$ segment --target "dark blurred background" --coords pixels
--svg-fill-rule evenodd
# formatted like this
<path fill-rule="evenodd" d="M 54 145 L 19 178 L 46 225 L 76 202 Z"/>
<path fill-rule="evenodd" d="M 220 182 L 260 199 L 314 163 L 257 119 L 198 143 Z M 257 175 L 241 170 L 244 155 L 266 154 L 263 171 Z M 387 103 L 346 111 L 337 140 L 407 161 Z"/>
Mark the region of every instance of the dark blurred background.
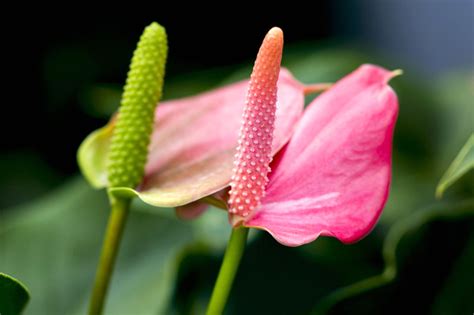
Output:
<path fill-rule="evenodd" d="M 129 9 L 129 5 L 107 10 L 76 4 L 42 13 L 24 11 L 5 27 L 4 50 L 8 55 L 3 65 L 6 70 L 2 111 L 0 165 L 0 211 L 35 200 L 65 183 L 78 174 L 76 151 L 82 140 L 93 130 L 105 124 L 118 103 L 132 53 L 143 28 L 154 20 L 166 27 L 170 46 L 164 98 L 188 95 L 242 77 L 247 73 L 263 37 L 270 27 L 279 26 L 285 31 L 285 63 L 301 81 L 334 81 L 364 62 L 375 62 L 391 69 L 404 69 L 404 75 L 391 82 L 400 98 L 400 116 L 395 137 L 393 186 L 390 199 L 380 224 L 368 238 L 353 246 L 344 246 L 332 239 L 324 239 L 298 249 L 285 248 L 263 233 L 250 245 L 231 301 L 229 314 L 307 314 L 317 300 L 333 289 L 380 272 L 383 266 L 380 252 L 384 238 L 393 222 L 436 202 L 433 196 L 437 181 L 474 129 L 474 0 L 365 0 L 359 1 L 314 1 L 311 5 L 295 3 L 274 4 L 275 10 L 258 12 L 243 4 L 227 3 L 207 8 L 178 3 L 163 9 L 159 3 L 139 6 L 140 10 Z M 474 244 L 472 216 L 457 223 L 436 222 L 419 230 L 420 234 L 405 241 L 400 256 L 401 272 L 394 284 L 350 300 L 335 308 L 334 314 L 398 314 L 403 313 L 430 314 L 455 314 L 451 310 L 472 311 L 472 301 L 468 297 L 474 286 L 472 271 Z M 206 303 L 222 254 L 190 251 L 180 265 L 177 283 L 172 297 L 175 314 L 195 314 Z M 472 175 L 453 189 L 445 198 L 449 203 L 473 197 Z M 271 305 L 265 304 L 266 299 L 278 302 Z M 97 225 L 97 233 L 102 233 L 102 225 Z M 252 312 L 245 306 L 251 303 Z"/>

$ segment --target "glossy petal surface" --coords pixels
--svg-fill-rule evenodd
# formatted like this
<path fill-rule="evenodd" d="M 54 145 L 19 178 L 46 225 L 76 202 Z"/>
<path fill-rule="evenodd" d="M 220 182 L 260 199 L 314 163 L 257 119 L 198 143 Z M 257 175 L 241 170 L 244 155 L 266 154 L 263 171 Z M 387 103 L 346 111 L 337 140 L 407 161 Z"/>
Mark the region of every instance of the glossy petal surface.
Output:
<path fill-rule="evenodd" d="M 336 237 L 345 243 L 354 242 L 366 235 L 374 226 L 387 199 L 391 174 L 391 156 L 393 131 L 398 113 L 398 102 L 395 93 L 386 83 L 395 74 L 374 65 L 364 65 L 338 82 L 329 90 L 318 97 L 311 103 L 300 120 L 290 141 L 276 157 L 271 166 L 270 180 L 262 204 L 255 214 L 244 222 L 246 226 L 264 229 L 271 233 L 280 243 L 290 246 L 296 246 L 311 242 L 321 235 Z"/>

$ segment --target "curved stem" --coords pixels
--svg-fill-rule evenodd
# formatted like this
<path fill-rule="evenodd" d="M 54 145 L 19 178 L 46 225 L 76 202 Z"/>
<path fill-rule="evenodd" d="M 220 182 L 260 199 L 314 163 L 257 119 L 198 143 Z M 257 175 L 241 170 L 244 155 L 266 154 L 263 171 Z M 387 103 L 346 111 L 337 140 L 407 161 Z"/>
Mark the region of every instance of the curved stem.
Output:
<path fill-rule="evenodd" d="M 316 93 L 319 93 L 327 90 L 334 84 L 330 83 L 318 83 L 314 84 L 307 85 L 304 87 L 304 91 L 303 91 L 305 96 Z"/>
<path fill-rule="evenodd" d="M 226 211 L 228 210 L 226 202 L 223 201 L 216 198 L 212 196 L 208 196 L 203 198 L 200 200 L 210 205 Z"/>
<path fill-rule="evenodd" d="M 219 315 L 223 313 L 228 297 L 244 251 L 248 233 L 248 228 L 239 227 L 233 229 L 231 234 L 218 277 L 215 284 L 207 311 L 206 315 Z"/>
<path fill-rule="evenodd" d="M 120 243 L 129 210 L 130 200 L 128 199 L 119 199 L 112 197 L 111 200 L 111 211 L 104 240 L 93 288 L 89 306 L 89 315 L 98 315 L 102 314 L 108 289 Z"/>

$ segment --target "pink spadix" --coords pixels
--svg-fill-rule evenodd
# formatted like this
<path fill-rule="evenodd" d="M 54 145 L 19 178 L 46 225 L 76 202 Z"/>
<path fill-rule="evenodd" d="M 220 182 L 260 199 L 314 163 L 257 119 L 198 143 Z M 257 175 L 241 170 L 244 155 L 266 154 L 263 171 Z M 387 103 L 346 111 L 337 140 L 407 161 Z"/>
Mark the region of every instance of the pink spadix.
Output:
<path fill-rule="evenodd" d="M 259 50 L 251 76 L 246 97 L 238 143 L 237 152 L 235 156 L 229 201 L 229 213 L 237 217 L 246 217 L 256 208 L 260 205 L 261 198 L 265 195 L 265 187 L 268 181 L 267 174 L 270 170 L 269 164 L 272 159 L 272 145 L 275 120 L 277 93 L 277 84 L 280 68 L 283 44 L 283 34 L 280 28 L 272 28 L 266 36 Z"/>

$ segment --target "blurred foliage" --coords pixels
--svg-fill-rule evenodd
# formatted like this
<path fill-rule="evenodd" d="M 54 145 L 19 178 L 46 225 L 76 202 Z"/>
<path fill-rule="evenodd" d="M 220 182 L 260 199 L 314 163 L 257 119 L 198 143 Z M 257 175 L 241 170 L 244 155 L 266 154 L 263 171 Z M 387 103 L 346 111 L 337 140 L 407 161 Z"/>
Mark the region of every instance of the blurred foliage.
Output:
<path fill-rule="evenodd" d="M 23 206 L 2 217 L 0 232 L 2 258 L 0 262 L 0 268 L 20 277 L 32 291 L 32 298 L 25 314 L 84 314 L 89 291 L 93 278 L 107 216 L 108 202 L 104 192 L 94 191 L 81 179 L 74 179 L 46 197 L 34 203 Z M 164 216 L 148 214 L 144 205 L 139 205 L 142 211 L 134 212 L 130 217 L 119 257 L 107 308 L 107 314 L 162 314 L 166 313 L 173 290 L 179 264 L 187 250 L 209 253 L 222 248 L 230 231 L 226 218 L 218 211 L 211 211 L 195 222 L 181 222 L 172 216 L 173 210 L 163 209 Z M 202 230 L 204 226 L 214 226 L 212 236 Z"/>
<path fill-rule="evenodd" d="M 474 168 L 474 132 L 469 138 L 465 145 L 462 148 L 447 170 L 444 174 L 439 183 L 436 190 L 436 194 L 438 198 L 441 198 L 445 190 L 452 185 L 464 175 L 470 171 Z"/>
<path fill-rule="evenodd" d="M 50 187 L 60 183 L 60 175 L 38 156 L 30 151 L 21 151 L 19 152 L 9 153 L 1 155 L 0 172 L 0 190 L 5 197 L 0 199 L 0 209 L 4 209 L 17 204 L 27 202 L 46 193 Z"/>
<path fill-rule="evenodd" d="M 393 179 L 390 197 L 380 222 L 372 233 L 357 244 L 347 246 L 327 237 L 298 248 L 288 248 L 280 245 L 264 232 L 254 232 L 258 236 L 249 244 L 230 299 L 226 314 L 309 314 L 319 301 L 339 289 L 383 272 L 384 260 L 381 252 L 387 237 L 399 230 L 403 221 L 411 226 L 396 243 L 397 277 L 389 284 L 354 296 L 330 308 L 329 314 L 397 314 L 409 312 L 420 314 L 470 313 L 474 307 L 474 301 L 468 296 L 474 287 L 474 276 L 470 270 L 474 264 L 473 220 L 472 215 L 456 220 L 422 220 L 424 224 L 419 226 L 409 219 L 424 217 L 426 208 L 448 206 L 442 211 L 449 212 L 449 206 L 464 202 L 474 195 L 474 182 L 471 171 L 448 190 L 442 204 L 433 198 L 436 185 L 454 157 L 474 129 L 472 74 L 454 73 L 438 82 L 422 80 L 405 68 L 405 74 L 390 82 L 400 98 L 400 113 L 396 129 L 393 157 Z M 94 192 L 77 178 L 42 199 L 4 212 L 0 218 L 0 270 L 19 277 L 32 290 L 32 300 L 24 314 L 64 314 L 82 310 L 91 284 L 105 226 L 107 204 L 104 192 Z M 108 314 L 203 314 L 218 270 L 229 231 L 226 215 L 214 208 L 202 218 L 193 222 L 178 222 L 170 209 L 151 209 L 137 201 L 126 232 L 111 290 L 107 310 Z M 342 46 L 305 43 L 285 49 L 284 64 L 304 83 L 335 81 L 363 63 L 378 63 L 393 69 L 397 68 L 388 61 Z M 11 171 L 0 183 L 3 192 L 19 189 L 3 200 L 2 208 L 31 199 L 58 183 L 53 171 L 41 165 L 27 162 L 28 176 L 22 178 L 14 167 L 16 158 L 1 166 Z M 165 99 L 185 96 L 249 76 L 251 63 L 245 65 L 190 73 L 168 78 L 165 87 Z M 93 68 L 76 79 L 83 88 L 79 96 L 82 111 L 93 117 L 100 117 L 102 124 L 113 111 L 120 96 L 120 84 L 99 81 Z M 72 51 L 58 51 L 59 56 L 48 61 L 55 63 L 59 57 L 77 61 L 83 67 L 94 67 L 87 55 L 76 56 Z M 57 93 L 51 105 L 59 104 L 64 96 Z"/>
<path fill-rule="evenodd" d="M 432 311 L 434 315 L 453 314 L 461 314 L 470 312 L 473 308 L 472 296 L 472 292 L 474 292 L 474 278 L 472 275 L 472 268 L 474 260 L 474 233 L 472 229 L 464 249 L 455 262 L 450 273 L 445 281 L 444 286 L 437 295 L 432 306 Z"/>
<path fill-rule="evenodd" d="M 326 314 L 330 308 L 339 302 L 358 295 L 365 292 L 390 283 L 396 278 L 397 272 L 397 246 L 405 235 L 417 230 L 424 224 L 439 219 L 443 219 L 464 218 L 468 216 L 474 216 L 474 199 L 469 200 L 455 204 L 442 204 L 433 206 L 425 210 L 417 211 L 393 224 L 385 238 L 382 250 L 385 266 L 382 273 L 362 280 L 345 287 L 336 290 L 324 298 L 320 300 L 313 311 L 313 314 Z"/>
<path fill-rule="evenodd" d="M 20 313 L 25 306 L 29 298 L 29 293 L 24 285 L 16 279 L 12 277 L 2 273 L 0 273 L 0 314 L 9 315 L 16 315 Z"/>

